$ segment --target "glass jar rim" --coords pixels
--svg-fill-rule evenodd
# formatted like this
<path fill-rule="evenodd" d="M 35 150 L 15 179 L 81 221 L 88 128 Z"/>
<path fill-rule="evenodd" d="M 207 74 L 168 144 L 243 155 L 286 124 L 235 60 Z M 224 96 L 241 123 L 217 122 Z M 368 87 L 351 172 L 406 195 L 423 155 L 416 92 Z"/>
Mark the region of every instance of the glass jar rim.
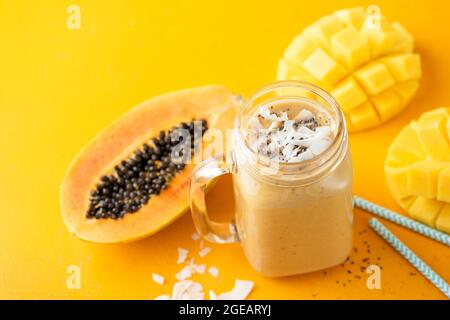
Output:
<path fill-rule="evenodd" d="M 337 125 L 337 129 L 333 141 L 328 148 L 318 155 L 310 159 L 298 162 L 278 162 L 279 168 L 278 174 L 289 177 L 293 180 L 302 179 L 301 176 L 307 174 L 311 177 L 312 171 L 319 173 L 320 169 L 327 166 L 335 167 L 329 162 L 336 158 L 335 162 L 344 157 L 339 157 L 347 147 L 347 132 L 343 113 L 337 101 L 331 95 L 321 88 L 313 84 L 306 82 L 294 80 L 276 82 L 265 86 L 256 91 L 244 104 L 244 105 L 239 111 L 235 123 L 235 137 L 243 147 L 241 149 L 245 154 L 246 157 L 251 159 L 256 164 L 269 168 L 274 162 L 260 156 L 253 150 L 248 145 L 245 141 L 245 130 L 242 130 L 246 125 L 244 117 L 244 113 L 255 107 L 255 101 L 267 94 L 277 90 L 290 88 L 303 90 L 313 94 L 325 102 L 332 112 L 335 118 Z M 279 100 L 287 98 L 282 96 Z M 318 103 L 324 105 L 323 101 Z M 263 104 L 259 102 L 256 106 Z"/>

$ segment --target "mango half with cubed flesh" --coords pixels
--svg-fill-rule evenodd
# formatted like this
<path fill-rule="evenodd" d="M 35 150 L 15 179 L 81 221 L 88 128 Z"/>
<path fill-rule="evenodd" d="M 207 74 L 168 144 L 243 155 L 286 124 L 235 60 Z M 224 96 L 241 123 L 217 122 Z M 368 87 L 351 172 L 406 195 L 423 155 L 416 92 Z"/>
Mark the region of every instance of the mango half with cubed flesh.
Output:
<path fill-rule="evenodd" d="M 290 43 L 279 63 L 277 80 L 298 80 L 310 82 L 330 92 L 338 102 L 344 113 L 349 131 L 359 131 L 374 127 L 390 119 L 402 111 L 416 93 L 421 75 L 421 63 L 420 56 L 413 52 L 414 43 L 411 35 L 397 22 L 391 23 L 382 15 L 374 22 L 373 17 L 368 15 L 362 7 L 337 11 L 330 15 L 325 16 L 307 28 Z"/>
<path fill-rule="evenodd" d="M 385 164 L 385 171 L 388 185 L 394 197 L 401 207 L 408 212 L 411 216 L 419 221 L 448 233 L 450 233 L 450 108 L 440 108 L 422 114 L 417 121 L 413 121 L 400 132 L 389 147 Z"/>

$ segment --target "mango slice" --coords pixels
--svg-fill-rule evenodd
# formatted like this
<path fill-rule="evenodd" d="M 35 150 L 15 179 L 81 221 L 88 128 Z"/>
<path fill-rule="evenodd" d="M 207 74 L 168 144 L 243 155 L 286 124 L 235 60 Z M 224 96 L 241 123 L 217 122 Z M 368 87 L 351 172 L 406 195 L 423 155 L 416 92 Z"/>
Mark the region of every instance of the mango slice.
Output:
<path fill-rule="evenodd" d="M 437 200 L 438 200 L 450 203 L 450 165 L 449 168 L 440 171 L 439 173 L 437 185 L 437 192 L 436 196 Z"/>
<path fill-rule="evenodd" d="M 448 130 L 450 121 L 450 108 L 440 108 L 423 113 L 417 121 L 413 121 L 400 131 L 389 148 L 385 162 L 385 170 L 388 187 L 399 205 L 415 219 L 446 232 L 450 232 L 450 131 Z"/>
<path fill-rule="evenodd" d="M 409 194 L 418 196 L 422 196 L 427 198 L 432 199 L 436 198 L 437 193 L 438 179 L 440 171 L 446 168 L 448 164 L 443 162 L 432 160 L 424 160 L 426 161 L 417 162 L 410 166 L 408 172 L 408 188 Z"/>
<path fill-rule="evenodd" d="M 397 22 L 392 23 L 380 15 L 377 26 L 372 24 L 365 9 L 360 7 L 337 11 L 320 19 L 308 27 L 290 43 L 279 62 L 277 76 L 277 80 L 300 80 L 310 82 L 330 91 L 341 107 L 345 114 L 348 130 L 352 132 L 359 131 L 374 127 L 392 118 L 403 110 L 417 92 L 422 74 L 420 56 L 413 52 L 414 41 L 411 35 Z"/>
<path fill-rule="evenodd" d="M 445 232 L 450 234 L 450 204 L 446 204 L 441 210 L 439 215 L 435 223 L 437 228 Z"/>
<path fill-rule="evenodd" d="M 423 197 L 418 197 L 409 209 L 409 212 L 412 217 L 421 222 L 431 226 L 434 226 L 437 218 L 442 208 L 443 204 L 440 202 L 432 199 L 428 199 Z"/>
<path fill-rule="evenodd" d="M 317 79 L 328 87 L 332 87 L 341 79 L 345 76 L 346 72 L 342 66 L 337 63 L 322 49 L 318 47 L 303 63 L 303 68 L 316 79 Z"/>

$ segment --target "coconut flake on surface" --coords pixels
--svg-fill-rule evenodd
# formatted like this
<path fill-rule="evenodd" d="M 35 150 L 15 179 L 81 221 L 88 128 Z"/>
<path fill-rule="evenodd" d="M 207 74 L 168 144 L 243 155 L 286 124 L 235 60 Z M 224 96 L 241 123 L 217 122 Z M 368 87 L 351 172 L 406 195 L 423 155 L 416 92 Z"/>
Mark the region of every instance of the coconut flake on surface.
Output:
<path fill-rule="evenodd" d="M 158 284 L 163 285 L 165 281 L 165 278 L 162 276 L 156 273 L 152 273 L 152 278 L 154 282 Z"/>
<path fill-rule="evenodd" d="M 198 265 L 194 263 L 194 259 L 192 257 L 191 259 L 175 276 L 177 280 L 181 281 L 189 278 L 193 275 L 197 273 L 198 274 L 204 274 L 206 270 L 206 266 L 207 265 L 203 264 Z"/>
<path fill-rule="evenodd" d="M 176 279 L 180 281 L 190 278 L 195 272 L 195 268 L 191 265 L 186 265 L 175 275 Z"/>
<path fill-rule="evenodd" d="M 234 288 L 231 291 L 220 294 L 214 294 L 214 300 L 245 300 L 252 290 L 254 285 L 254 281 L 242 280 L 236 279 Z M 211 290 L 210 293 L 210 299 L 212 299 L 211 296 Z"/>
<path fill-rule="evenodd" d="M 199 252 L 199 256 L 201 257 L 205 257 L 211 250 L 211 248 L 207 247 L 202 248 Z"/>
<path fill-rule="evenodd" d="M 155 298 L 154 300 L 171 300 L 171 296 L 167 294 L 162 294 L 164 295 L 161 295 Z"/>
<path fill-rule="evenodd" d="M 178 253 L 178 257 L 177 262 L 179 264 L 184 263 L 186 259 L 189 252 L 189 251 L 183 248 L 179 248 L 177 249 Z"/>
<path fill-rule="evenodd" d="M 217 300 L 217 296 L 213 290 L 209 290 L 209 299 L 212 300 Z"/>
<path fill-rule="evenodd" d="M 209 266 L 208 271 L 213 277 L 217 277 L 219 274 L 219 270 L 215 267 L 210 267 Z"/>
<path fill-rule="evenodd" d="M 200 274 L 204 274 L 206 270 L 206 265 L 202 264 L 200 265 L 196 265 L 194 266 L 196 273 Z"/>
<path fill-rule="evenodd" d="M 191 236 L 192 240 L 196 241 L 200 239 L 200 235 L 196 232 L 194 232 Z"/>
<path fill-rule="evenodd" d="M 203 300 L 204 298 L 203 288 L 200 283 L 189 280 L 186 280 L 175 283 L 172 293 L 172 300 Z"/>

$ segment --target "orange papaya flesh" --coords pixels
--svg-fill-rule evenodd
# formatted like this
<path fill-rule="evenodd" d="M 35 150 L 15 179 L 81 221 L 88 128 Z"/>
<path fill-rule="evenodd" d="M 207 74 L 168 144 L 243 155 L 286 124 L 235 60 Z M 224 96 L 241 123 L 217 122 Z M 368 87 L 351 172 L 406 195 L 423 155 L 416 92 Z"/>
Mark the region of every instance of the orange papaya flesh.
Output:
<path fill-rule="evenodd" d="M 205 86 L 161 95 L 144 102 L 127 112 L 108 128 L 103 131 L 75 157 L 68 169 L 61 186 L 61 209 L 63 220 L 69 231 L 84 240 L 99 243 L 119 243 L 137 240 L 157 232 L 181 216 L 189 207 L 188 193 L 190 175 L 194 165 L 189 163 L 169 181 L 167 188 L 158 195 L 153 196 L 137 212 L 126 214 L 120 219 L 95 219 L 86 217 L 89 209 L 91 192 L 96 188 L 102 176 L 110 174 L 114 171 L 114 167 L 129 157 L 145 143 L 157 136 L 160 131 L 166 131 L 184 122 L 202 119 L 206 120 L 208 128 L 222 130 L 224 135 L 226 129 L 232 128 L 237 108 L 237 102 L 229 91 L 221 86 Z"/>

